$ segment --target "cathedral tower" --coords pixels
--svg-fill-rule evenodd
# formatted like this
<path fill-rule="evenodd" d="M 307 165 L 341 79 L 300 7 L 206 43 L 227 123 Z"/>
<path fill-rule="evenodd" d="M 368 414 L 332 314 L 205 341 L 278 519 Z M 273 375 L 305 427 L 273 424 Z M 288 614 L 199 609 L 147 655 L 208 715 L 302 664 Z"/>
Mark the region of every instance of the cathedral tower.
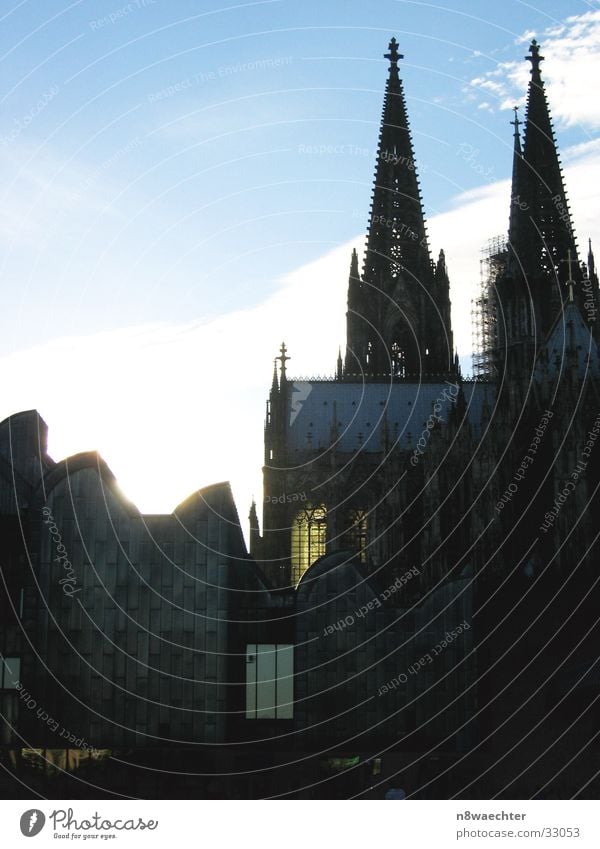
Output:
<path fill-rule="evenodd" d="M 386 57 L 390 62 L 380 131 L 365 259 L 361 277 L 356 251 L 352 256 L 348 291 L 347 340 L 344 374 L 346 379 L 363 376 L 367 379 L 394 378 L 412 380 L 450 374 L 453 369 L 453 343 L 450 314 L 449 283 L 443 251 L 435 263 L 431 258 L 402 82 L 399 75 L 398 61 L 403 58 L 393 37 Z"/>
<path fill-rule="evenodd" d="M 586 284 L 597 303 L 597 286 L 592 269 L 589 280 L 585 267 L 579 265 L 577 246 L 563 180 L 562 171 L 540 67 L 543 58 L 538 43 L 533 40 L 526 58 L 531 64 L 524 137 L 522 149 L 518 122 L 516 118 L 510 218 L 506 267 L 496 284 L 498 300 L 498 369 L 501 374 L 505 368 L 508 379 L 530 373 L 540 348 L 564 306 L 572 298 L 585 316 Z"/>

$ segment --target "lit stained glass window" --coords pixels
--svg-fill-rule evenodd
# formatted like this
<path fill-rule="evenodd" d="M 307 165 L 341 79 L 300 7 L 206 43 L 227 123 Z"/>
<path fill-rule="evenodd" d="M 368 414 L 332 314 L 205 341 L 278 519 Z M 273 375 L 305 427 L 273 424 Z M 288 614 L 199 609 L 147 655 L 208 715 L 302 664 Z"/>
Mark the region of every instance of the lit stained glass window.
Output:
<path fill-rule="evenodd" d="M 308 504 L 298 512 L 292 523 L 291 536 L 291 552 L 292 582 L 296 587 L 302 576 L 313 562 L 326 553 L 327 514 L 324 505 L 315 506 Z"/>

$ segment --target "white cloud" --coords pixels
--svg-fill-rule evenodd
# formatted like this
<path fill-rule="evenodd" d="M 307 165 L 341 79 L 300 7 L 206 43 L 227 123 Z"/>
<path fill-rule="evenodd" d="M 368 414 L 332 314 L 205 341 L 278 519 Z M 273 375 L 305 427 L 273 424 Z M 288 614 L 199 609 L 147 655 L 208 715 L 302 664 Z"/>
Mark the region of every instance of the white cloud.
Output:
<path fill-rule="evenodd" d="M 592 88 L 600 77 L 600 10 L 592 10 L 583 14 L 569 17 L 562 25 L 550 27 L 541 33 L 526 32 L 516 42 L 525 46 L 534 36 L 540 42 L 543 54 L 548 60 L 542 67 L 552 114 L 558 125 L 567 126 L 581 125 L 590 128 L 600 127 L 600 100 L 592 94 Z M 484 92 L 487 100 L 492 94 L 498 109 L 509 109 L 518 104 L 523 104 L 525 92 L 530 73 L 530 64 L 521 60 L 502 63 L 494 70 L 471 80 L 471 87 Z"/>
<path fill-rule="evenodd" d="M 333 373 L 338 345 L 344 343 L 347 280 L 352 246 L 362 253 L 363 237 L 358 237 L 282 278 L 275 294 L 258 305 L 204 322 L 149 324 L 81 337 L 69 336 L 0 359 L 1 395 L 0 417 L 36 406 L 50 426 L 50 451 L 56 459 L 90 448 L 99 450 L 114 471 L 125 493 L 144 511 L 169 511 L 197 488 L 224 479 L 232 480 L 244 528 L 250 496 L 254 493 L 260 506 L 264 415 L 274 359 L 283 338 L 292 358 L 287 368 L 296 377 Z M 471 353 L 471 301 L 478 289 L 480 252 L 489 238 L 507 232 L 510 189 L 509 180 L 501 180 L 459 194 L 446 212 L 430 218 L 428 228 L 434 257 L 444 247 L 451 280 L 455 342 L 462 356 Z M 11 213 L 0 219 L 0 237 L 29 245 L 38 244 L 72 216 L 74 202 L 85 220 L 104 211 L 111 196 L 104 171 L 101 177 L 86 169 L 61 173 L 61 163 L 52 161 L 49 154 L 28 165 L 5 158 L 6 170 L 21 168 L 20 181 L 8 204 L 0 206 Z M 590 96 L 590 79 L 600 78 L 600 10 L 569 18 L 564 24 L 536 35 L 548 60 L 544 69 L 554 118 L 566 125 L 600 126 L 600 101 Z M 576 229 L 585 245 L 588 235 L 600 245 L 597 217 L 597 188 L 600 183 L 600 139 L 583 142 L 564 151 L 565 173 Z M 496 70 L 472 81 L 470 92 L 485 92 L 478 109 L 513 106 L 525 89 L 530 65 L 522 61 L 500 64 Z M 88 196 L 80 189 L 94 179 L 94 191 Z M 169 131 L 184 132 L 174 125 Z"/>
<path fill-rule="evenodd" d="M 2 383 L 0 418 L 23 409 L 37 407 L 50 426 L 50 449 L 55 458 L 91 448 L 99 450 L 116 474 L 124 491 L 144 511 L 168 511 L 198 487 L 223 479 L 232 480 L 244 528 L 250 497 L 254 493 L 260 506 L 263 423 L 273 361 L 284 338 L 292 358 L 288 366 L 291 376 L 333 374 L 338 344 L 345 340 L 346 289 L 352 246 L 361 253 L 364 239 L 358 237 L 284 277 L 274 295 L 252 309 L 234 312 L 206 323 L 192 322 L 183 325 L 153 324 L 83 337 L 68 337 L 0 359 Z M 444 246 L 451 278 L 455 340 L 462 355 L 471 352 L 470 304 L 479 280 L 479 253 L 489 237 L 506 232 L 509 207 L 509 183 L 506 179 L 459 195 L 450 210 L 429 220 L 429 231 L 434 255 Z M 590 235 L 600 244 L 596 214 L 600 167 L 599 145 L 591 143 L 566 151 L 566 177 L 576 224 L 583 241 Z"/>
<path fill-rule="evenodd" d="M 255 308 L 225 315 L 207 323 L 191 322 L 184 325 L 153 324 L 82 337 L 63 338 L 1 359 L 2 384 L 0 418 L 20 410 L 36 407 L 50 426 L 50 453 L 57 459 L 84 450 L 98 449 L 117 476 L 124 492 L 144 511 L 169 511 L 198 487 L 225 479 L 232 480 L 244 522 L 246 507 L 253 492 L 260 502 L 263 423 L 273 361 L 284 338 L 292 358 L 289 368 L 296 374 L 333 373 L 339 343 L 344 342 L 346 285 L 352 246 L 351 242 L 286 276 L 273 296 Z"/>
<path fill-rule="evenodd" d="M 596 153 L 600 153 L 600 138 L 598 138 L 567 147 L 562 153 L 562 158 L 563 162 L 568 163 L 578 159 L 581 157 Z"/>

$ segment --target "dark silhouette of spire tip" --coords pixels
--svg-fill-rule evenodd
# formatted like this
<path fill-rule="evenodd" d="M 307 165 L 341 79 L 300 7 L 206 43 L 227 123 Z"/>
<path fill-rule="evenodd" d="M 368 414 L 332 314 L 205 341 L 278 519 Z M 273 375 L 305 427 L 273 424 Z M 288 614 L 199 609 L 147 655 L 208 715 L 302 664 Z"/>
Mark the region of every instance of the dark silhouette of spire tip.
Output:
<path fill-rule="evenodd" d="M 540 46 L 535 38 L 531 42 L 529 49 L 530 54 L 523 58 L 532 63 L 532 73 L 534 72 L 539 73 L 539 68 L 541 61 L 543 61 L 545 57 L 540 55 L 539 50 L 540 50 Z"/>
<path fill-rule="evenodd" d="M 514 116 L 514 120 L 510 122 L 514 127 L 514 132 L 513 136 L 514 140 L 514 153 L 520 156 L 521 154 L 521 144 L 519 128 L 522 123 L 519 119 L 518 114 L 518 105 L 513 107 Z"/>
<path fill-rule="evenodd" d="M 281 376 L 281 381 L 286 381 L 286 362 L 291 358 L 287 354 L 287 347 L 283 341 L 280 348 L 280 355 L 274 359 L 281 362 L 280 368 Z"/>
<path fill-rule="evenodd" d="M 390 67 L 397 69 L 397 64 L 399 60 L 404 58 L 404 55 L 398 53 L 398 43 L 394 36 L 389 43 L 388 50 L 390 51 L 386 54 L 384 54 L 384 58 L 389 59 L 390 63 Z"/>

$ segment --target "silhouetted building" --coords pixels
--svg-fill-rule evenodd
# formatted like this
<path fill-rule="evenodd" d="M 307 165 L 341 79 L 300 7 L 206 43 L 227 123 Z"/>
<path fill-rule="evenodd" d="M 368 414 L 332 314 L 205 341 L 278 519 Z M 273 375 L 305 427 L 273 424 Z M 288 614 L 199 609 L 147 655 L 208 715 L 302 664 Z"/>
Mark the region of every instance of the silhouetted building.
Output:
<path fill-rule="evenodd" d="M 287 349 L 282 345 L 267 404 L 262 529 L 255 503 L 250 511 L 250 556 L 246 550 L 230 489 L 226 482 L 198 491 L 169 515 L 144 516 L 122 496 L 107 465 L 93 452 L 55 463 L 46 453 L 46 425 L 34 410 L 0 423 L 0 519 L 3 529 L 0 645 L 5 795 L 24 796 L 24 787 L 51 797 L 114 795 L 212 797 L 384 797 L 386 780 L 399 781 L 407 794 L 425 798 L 597 794 L 599 746 L 594 704 L 599 696 L 597 607 L 600 374 L 596 326 L 599 292 L 591 247 L 586 265 L 578 257 L 535 41 L 530 46 L 531 76 L 523 142 L 516 116 L 508 240 L 495 240 L 488 254 L 477 319 L 485 324 L 476 360 L 479 379 L 463 380 L 453 342 L 445 252 L 431 258 L 398 61 L 402 58 L 392 40 L 364 264 L 352 254 L 348 292 L 347 345 L 330 380 L 296 380 L 287 375 Z"/>
<path fill-rule="evenodd" d="M 298 380 L 288 376 L 286 347 L 282 347 L 266 410 L 263 530 L 259 535 L 255 506 L 251 514 L 251 552 L 275 586 L 297 585 L 298 602 L 310 591 L 303 584 L 318 570 L 318 599 L 311 616 L 332 623 L 344 617 L 322 595 L 324 561 L 347 548 L 356 556 L 327 576 L 327 592 L 341 606 L 355 585 L 368 595 L 374 582 L 385 588 L 416 567 L 417 578 L 384 601 L 385 611 L 370 612 L 334 648 L 313 624 L 307 644 L 318 659 L 306 666 L 320 671 L 302 685 L 308 703 L 324 703 L 328 677 L 342 672 L 329 723 L 338 704 L 345 705 L 348 729 L 372 736 L 378 720 L 369 697 L 386 678 L 390 655 L 401 676 L 401 710 L 385 719 L 385 736 L 404 752 L 414 744 L 424 753 L 434 747 L 445 767 L 428 787 L 443 796 L 451 786 L 470 795 L 575 792 L 594 778 L 598 727 L 591 705 L 598 695 L 596 610 L 599 600 L 596 583 L 600 421 L 597 319 L 599 292 L 591 246 L 586 264 L 580 262 L 540 68 L 539 45 L 533 40 L 527 58 L 531 69 L 523 143 L 516 116 L 508 241 L 494 240 L 488 252 L 483 290 L 478 305 L 477 380 L 463 380 L 453 346 L 445 252 L 431 259 L 395 43 L 392 39 L 363 271 L 352 253 L 348 291 L 347 346 L 331 380 Z M 431 662 L 417 635 L 426 631 L 428 644 L 436 647 L 466 616 L 467 630 Z M 406 674 L 425 657 L 422 672 Z M 374 662 L 362 649 L 376 645 Z"/>

